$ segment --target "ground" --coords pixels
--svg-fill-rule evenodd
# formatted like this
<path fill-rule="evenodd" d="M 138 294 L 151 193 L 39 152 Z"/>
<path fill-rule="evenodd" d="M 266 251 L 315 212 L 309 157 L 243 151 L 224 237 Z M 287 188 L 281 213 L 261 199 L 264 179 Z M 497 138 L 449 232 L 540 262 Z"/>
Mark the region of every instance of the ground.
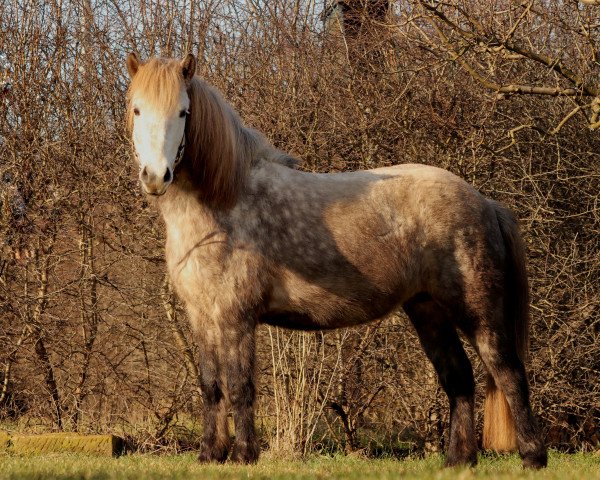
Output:
<path fill-rule="evenodd" d="M 53 454 L 23 457 L 11 455 L 0 455 L 0 479 L 49 479 L 53 478 L 70 479 L 198 479 L 206 480 L 253 479 L 339 479 L 349 480 L 410 478 L 443 480 L 448 479 L 545 479 L 571 479 L 600 480 L 600 455 L 582 453 L 570 455 L 551 452 L 547 469 L 536 472 L 523 470 L 516 455 L 500 457 L 480 457 L 477 468 L 464 468 L 442 469 L 442 457 L 432 456 L 424 459 L 412 458 L 403 460 L 389 459 L 368 460 L 363 458 L 338 456 L 334 457 L 315 456 L 305 461 L 287 461 L 264 458 L 255 466 L 241 466 L 228 464 L 203 466 L 196 463 L 194 454 L 186 454 L 171 456 L 145 455 L 129 455 L 118 458 L 103 457 L 69 454 Z"/>

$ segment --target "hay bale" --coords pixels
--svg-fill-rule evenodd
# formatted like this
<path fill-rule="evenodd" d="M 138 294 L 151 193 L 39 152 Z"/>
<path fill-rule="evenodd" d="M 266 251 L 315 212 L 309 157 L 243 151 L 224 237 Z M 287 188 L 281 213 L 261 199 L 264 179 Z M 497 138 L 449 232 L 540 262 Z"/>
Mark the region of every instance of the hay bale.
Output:
<path fill-rule="evenodd" d="M 28 455 L 54 452 L 55 453 L 71 452 L 78 453 L 86 453 L 109 456 L 115 456 L 120 455 L 123 451 L 123 440 L 113 435 L 81 435 L 73 433 L 48 433 L 50 434 L 28 435 L 12 435 L 9 440 L 6 450 L 11 453 L 23 455 Z"/>

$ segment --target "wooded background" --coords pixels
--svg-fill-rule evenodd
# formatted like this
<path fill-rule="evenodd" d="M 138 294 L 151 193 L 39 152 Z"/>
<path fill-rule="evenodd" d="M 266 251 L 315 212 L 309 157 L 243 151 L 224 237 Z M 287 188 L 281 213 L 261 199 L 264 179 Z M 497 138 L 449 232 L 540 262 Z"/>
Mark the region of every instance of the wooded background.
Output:
<path fill-rule="evenodd" d="M 461 176 L 487 196 L 505 202 L 520 218 L 528 249 L 532 299 L 530 374 L 534 410 L 539 414 L 550 446 L 568 450 L 597 449 L 600 443 L 600 137 L 600 7 L 597 0 L 447 1 L 424 0 L 319 2 L 271 0 L 1 0 L 0 11 L 0 427 L 24 431 L 55 430 L 119 433 L 137 450 L 179 450 L 196 446 L 202 404 L 197 385 L 197 357 L 186 319 L 166 283 L 163 253 L 164 229 L 156 210 L 140 190 L 125 128 L 126 54 L 178 56 L 191 51 L 199 57 L 199 75 L 219 88 L 248 124 L 262 131 L 278 147 L 299 157 L 306 171 L 333 172 L 410 162 L 442 166 Z M 368 454 L 434 451 L 443 448 L 448 414 L 447 401 L 407 319 L 401 313 L 363 327 L 324 333 L 295 333 L 261 326 L 258 349 L 260 375 L 258 425 L 264 442 L 274 454 L 299 455 L 313 451 L 362 450 Z M 482 396 L 482 367 L 471 351 Z"/>

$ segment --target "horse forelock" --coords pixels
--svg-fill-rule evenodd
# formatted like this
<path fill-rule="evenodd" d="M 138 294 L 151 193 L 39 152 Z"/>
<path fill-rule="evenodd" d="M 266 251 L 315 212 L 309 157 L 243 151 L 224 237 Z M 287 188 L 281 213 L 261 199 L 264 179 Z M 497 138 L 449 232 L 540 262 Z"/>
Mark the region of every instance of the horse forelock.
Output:
<path fill-rule="evenodd" d="M 133 111 L 134 107 L 133 103 L 134 99 L 142 99 L 147 104 L 163 110 L 167 110 L 178 107 L 179 98 L 184 81 L 179 61 L 175 60 L 160 58 L 152 58 L 146 63 L 141 65 L 137 73 L 133 78 L 130 84 L 127 95 L 127 126 L 130 132 L 133 126 L 134 115 Z"/>

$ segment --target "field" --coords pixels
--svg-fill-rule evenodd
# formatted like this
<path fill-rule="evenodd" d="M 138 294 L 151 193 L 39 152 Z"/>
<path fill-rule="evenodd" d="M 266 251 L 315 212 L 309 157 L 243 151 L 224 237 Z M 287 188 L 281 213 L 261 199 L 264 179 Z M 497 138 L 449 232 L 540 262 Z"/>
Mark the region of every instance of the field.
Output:
<path fill-rule="evenodd" d="M 61 454 L 25 457 L 13 456 L 0 457 L 0 479 L 43 479 L 54 478 L 77 479 L 184 479 L 223 480 L 243 478 L 254 479 L 379 479 L 406 478 L 429 479 L 528 479 L 600 479 L 600 456 L 592 454 L 578 454 L 570 455 L 551 452 L 548 468 L 540 472 L 524 471 L 520 465 L 520 461 L 516 455 L 501 457 L 480 457 L 479 464 L 476 468 L 441 469 L 442 458 L 438 456 L 402 460 L 386 459 L 370 460 L 357 457 L 331 457 L 317 456 L 305 461 L 288 461 L 264 459 L 254 466 L 220 465 L 201 466 L 195 462 L 195 456 L 191 454 L 172 456 L 131 455 L 115 459 L 90 456 Z"/>

